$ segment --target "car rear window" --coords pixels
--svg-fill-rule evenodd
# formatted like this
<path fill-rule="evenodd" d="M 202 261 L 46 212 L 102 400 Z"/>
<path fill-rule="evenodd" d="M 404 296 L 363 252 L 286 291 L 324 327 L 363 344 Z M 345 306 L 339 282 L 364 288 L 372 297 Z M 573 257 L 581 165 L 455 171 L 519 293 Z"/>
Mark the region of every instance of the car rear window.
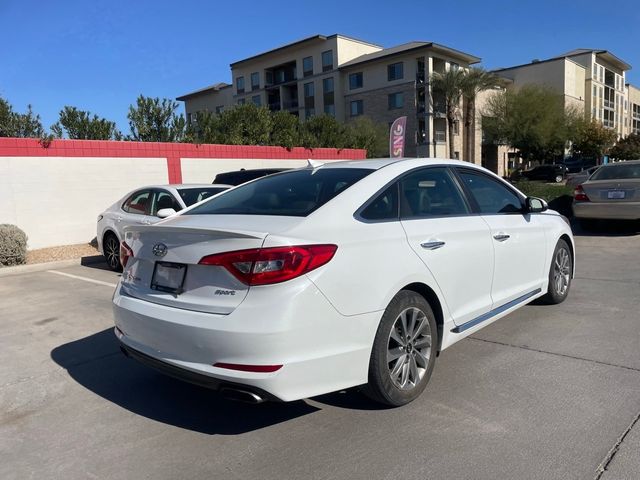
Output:
<path fill-rule="evenodd" d="M 302 216 L 306 216 L 372 172 L 374 170 L 355 168 L 322 168 L 318 169 L 306 168 L 277 174 L 259 179 L 231 190 L 226 193 L 192 209 L 184 214 L 224 214 L 247 215 Z"/>
<path fill-rule="evenodd" d="M 591 176 L 590 180 L 603 180 L 626 179 L 640 179 L 640 163 L 628 164 L 621 163 L 602 167 Z"/>
<path fill-rule="evenodd" d="M 181 197 L 187 207 L 206 199 L 227 189 L 222 187 L 205 187 L 201 188 L 186 188 L 178 190 Z"/>

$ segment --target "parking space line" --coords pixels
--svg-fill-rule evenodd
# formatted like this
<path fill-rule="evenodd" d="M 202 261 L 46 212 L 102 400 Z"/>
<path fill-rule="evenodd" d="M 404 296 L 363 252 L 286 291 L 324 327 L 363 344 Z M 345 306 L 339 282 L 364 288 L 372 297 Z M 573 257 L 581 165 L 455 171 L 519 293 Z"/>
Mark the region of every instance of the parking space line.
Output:
<path fill-rule="evenodd" d="M 75 279 L 84 281 L 114 288 L 118 285 L 117 284 L 106 282 L 85 277 L 71 274 L 54 270 L 47 270 L 47 272 L 64 276 Z"/>

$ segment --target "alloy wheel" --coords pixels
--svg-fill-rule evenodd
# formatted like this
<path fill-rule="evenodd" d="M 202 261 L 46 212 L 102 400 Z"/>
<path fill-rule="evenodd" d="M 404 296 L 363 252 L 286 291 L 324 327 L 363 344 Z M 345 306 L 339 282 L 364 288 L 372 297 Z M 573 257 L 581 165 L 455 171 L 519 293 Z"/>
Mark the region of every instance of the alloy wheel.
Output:
<path fill-rule="evenodd" d="M 556 293 L 561 296 L 564 296 L 569 286 L 571 271 L 571 261 L 569 252 L 564 248 L 560 248 L 556 253 L 554 261 L 554 285 Z"/>
<path fill-rule="evenodd" d="M 119 252 L 119 243 L 116 238 L 112 236 L 108 236 L 105 241 L 104 251 L 107 262 L 110 268 L 114 269 L 118 268 L 120 263 Z"/>
<path fill-rule="evenodd" d="M 411 390 L 419 384 L 426 372 L 431 354 L 431 330 L 429 322 L 424 312 L 417 308 L 411 307 L 402 311 L 396 319 L 391 329 L 388 341 L 387 361 L 390 377 L 395 386 L 401 390 Z"/>

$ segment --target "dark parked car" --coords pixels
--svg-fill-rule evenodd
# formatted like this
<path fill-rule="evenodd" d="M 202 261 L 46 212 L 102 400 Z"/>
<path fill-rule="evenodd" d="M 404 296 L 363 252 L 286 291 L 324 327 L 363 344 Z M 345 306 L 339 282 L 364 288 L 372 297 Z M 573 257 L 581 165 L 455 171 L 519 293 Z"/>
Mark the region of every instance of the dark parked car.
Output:
<path fill-rule="evenodd" d="M 564 160 L 563 163 L 567 169 L 567 173 L 576 173 L 581 172 L 590 168 L 597 165 L 598 163 L 596 159 L 579 159 L 570 158 Z"/>
<path fill-rule="evenodd" d="M 559 164 L 554 164 L 552 165 L 542 165 L 534 167 L 532 169 L 523 171 L 521 170 L 517 170 L 512 174 L 511 179 L 516 180 L 526 179 L 531 180 L 541 180 L 558 183 L 562 182 L 565 178 L 568 169 L 563 165 Z"/>
<path fill-rule="evenodd" d="M 281 172 L 290 169 L 282 168 L 266 168 L 264 169 L 251 169 L 249 170 L 243 169 L 236 171 L 226 172 L 218 174 L 216 176 L 212 183 L 217 184 L 223 184 L 235 186 L 262 177 L 272 174 Z"/>

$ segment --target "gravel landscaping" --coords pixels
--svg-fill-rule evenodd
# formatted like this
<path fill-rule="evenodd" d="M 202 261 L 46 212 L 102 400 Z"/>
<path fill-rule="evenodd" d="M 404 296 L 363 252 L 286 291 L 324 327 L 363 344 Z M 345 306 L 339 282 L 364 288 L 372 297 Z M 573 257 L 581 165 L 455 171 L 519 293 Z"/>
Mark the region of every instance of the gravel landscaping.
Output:
<path fill-rule="evenodd" d="M 68 260 L 82 257 L 99 255 L 98 251 L 95 247 L 88 243 L 84 244 L 80 244 L 59 246 L 32 250 L 27 252 L 27 264 L 34 264 L 50 262 L 62 260 Z"/>

